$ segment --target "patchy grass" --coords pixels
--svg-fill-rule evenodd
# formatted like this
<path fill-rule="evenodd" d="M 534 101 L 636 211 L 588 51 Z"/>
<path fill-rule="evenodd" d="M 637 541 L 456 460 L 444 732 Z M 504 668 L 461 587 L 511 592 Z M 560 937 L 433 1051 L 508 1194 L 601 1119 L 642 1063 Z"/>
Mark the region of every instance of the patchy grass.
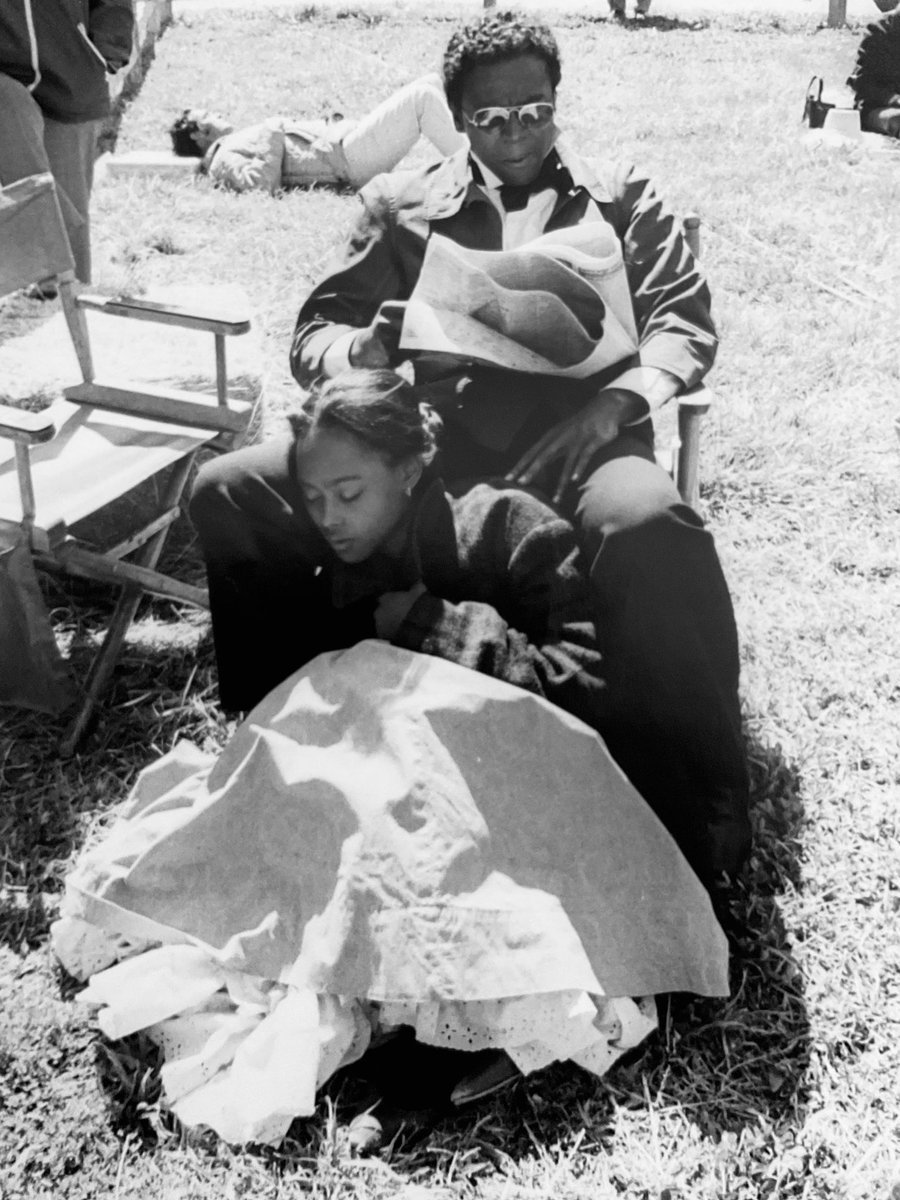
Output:
<path fill-rule="evenodd" d="M 733 590 L 743 637 L 743 689 L 754 782 L 755 853 L 731 916 L 734 992 L 726 1003 L 674 1001 L 660 1037 L 603 1083 L 563 1066 L 541 1073 L 473 1114 L 409 1128 L 381 1160 L 349 1160 L 330 1101 L 276 1152 L 236 1153 L 208 1138 L 187 1139 L 159 1112 L 157 1083 L 140 1045 L 103 1046 L 54 973 L 44 946 L 67 862 L 91 822 L 124 795 L 140 768 L 182 736 L 217 747 L 229 732 L 215 705 L 213 652 L 204 618 L 161 603 L 148 606 L 130 638 L 111 700 L 83 753 L 66 763 L 54 755 L 61 722 L 7 712 L 0 756 L 0 990 L 7 1015 L 0 1038 L 0 1184 L 4 1197 L 327 1197 L 336 1200 L 654 1198 L 812 1200 L 889 1197 L 900 1183 L 900 951 L 895 933 L 900 902 L 897 866 L 900 664 L 895 633 L 900 602 L 900 462 L 892 429 L 900 392 L 897 356 L 900 159 L 805 145 L 798 121 L 806 79 L 816 71 L 832 83 L 846 77 L 859 31 L 819 31 L 812 22 L 654 19 L 618 26 L 572 14 L 556 22 L 564 56 L 561 119 L 584 151 L 634 156 L 681 210 L 699 210 L 724 346 L 712 380 L 721 397 L 704 431 L 703 500 Z M 170 120 L 189 104 L 219 108 L 240 123 L 277 112 L 354 115 L 436 60 L 459 11 L 371 9 L 348 14 L 205 14 L 171 28 L 119 131 L 119 148 L 162 147 Z M 356 198 L 319 188 L 277 197 L 227 195 L 197 183 L 146 180 L 103 184 L 94 198 L 99 286 L 112 288 L 194 278 L 239 282 L 252 296 L 273 365 L 272 412 L 292 402 L 286 350 L 297 307 L 356 210 Z M 52 586 L 48 593 L 60 634 L 79 672 L 108 610 L 98 592 Z"/>

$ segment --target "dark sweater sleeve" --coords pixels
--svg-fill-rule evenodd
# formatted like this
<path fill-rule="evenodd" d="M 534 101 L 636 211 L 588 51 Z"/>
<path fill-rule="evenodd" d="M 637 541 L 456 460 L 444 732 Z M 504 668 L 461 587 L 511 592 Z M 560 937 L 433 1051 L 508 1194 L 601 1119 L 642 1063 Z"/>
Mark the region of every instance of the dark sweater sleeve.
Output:
<path fill-rule="evenodd" d="M 547 507 L 521 492 L 519 501 L 507 490 L 492 507 L 478 532 L 478 544 L 472 558 L 473 573 L 482 583 L 483 597 L 451 601 L 428 592 L 417 600 L 393 640 L 397 646 L 445 658 L 542 696 L 596 727 L 604 694 L 594 627 L 589 611 L 587 588 L 578 568 L 578 552 L 572 527 Z M 466 514 L 467 534 L 472 534 L 473 503 Z"/>
<path fill-rule="evenodd" d="M 333 260 L 328 275 L 311 293 L 300 309 L 295 327 L 290 355 L 292 373 L 301 386 L 308 387 L 322 372 L 322 359 L 333 342 L 344 334 L 366 327 L 375 317 L 383 301 L 405 299 L 407 295 L 398 267 L 398 258 L 393 248 L 390 182 L 385 176 L 378 176 L 359 193 L 363 208 L 345 244 Z"/>
<path fill-rule="evenodd" d="M 115 71 L 124 66 L 130 59 L 133 47 L 134 29 L 134 17 L 132 0 L 90 0 L 89 13 L 89 33 L 92 40 L 109 65 L 110 69 Z"/>
<path fill-rule="evenodd" d="M 855 92 L 858 106 L 864 110 L 900 105 L 900 10 L 896 10 L 885 17 L 870 24 L 859 46 L 855 68 L 847 82 Z"/>

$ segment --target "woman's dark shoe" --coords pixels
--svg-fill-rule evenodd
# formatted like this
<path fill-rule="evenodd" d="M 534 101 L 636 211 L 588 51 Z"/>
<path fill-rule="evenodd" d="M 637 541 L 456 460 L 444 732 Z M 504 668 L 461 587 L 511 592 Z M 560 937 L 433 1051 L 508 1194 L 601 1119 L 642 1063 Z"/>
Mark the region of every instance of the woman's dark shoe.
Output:
<path fill-rule="evenodd" d="M 55 279 L 51 278 L 29 285 L 25 290 L 25 296 L 29 299 L 43 301 L 49 301 L 55 299 L 58 295 L 58 287 Z"/>
<path fill-rule="evenodd" d="M 352 1120 L 347 1129 L 347 1142 L 351 1153 L 362 1156 L 374 1153 L 381 1148 L 385 1140 L 385 1129 L 380 1119 L 371 1110 L 359 1114 Z"/>
<path fill-rule="evenodd" d="M 458 1108 L 473 1103 L 498 1092 L 521 1077 L 521 1073 L 506 1053 L 502 1051 L 485 1051 L 473 1054 L 471 1058 L 480 1060 L 473 1070 L 464 1076 L 453 1089 L 451 1095 L 451 1103 Z"/>

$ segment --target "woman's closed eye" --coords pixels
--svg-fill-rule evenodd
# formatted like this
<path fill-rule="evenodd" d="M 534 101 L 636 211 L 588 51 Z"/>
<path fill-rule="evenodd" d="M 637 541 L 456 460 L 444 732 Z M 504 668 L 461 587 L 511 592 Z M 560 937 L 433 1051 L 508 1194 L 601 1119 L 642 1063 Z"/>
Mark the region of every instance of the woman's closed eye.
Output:
<path fill-rule="evenodd" d="M 365 488 L 353 487 L 355 488 L 340 489 L 334 494 L 335 498 L 341 503 L 346 504 L 350 504 L 360 499 L 364 495 Z M 316 507 L 320 505 L 324 502 L 325 498 L 324 494 L 320 492 L 316 492 L 304 491 L 304 501 L 308 508 Z"/>

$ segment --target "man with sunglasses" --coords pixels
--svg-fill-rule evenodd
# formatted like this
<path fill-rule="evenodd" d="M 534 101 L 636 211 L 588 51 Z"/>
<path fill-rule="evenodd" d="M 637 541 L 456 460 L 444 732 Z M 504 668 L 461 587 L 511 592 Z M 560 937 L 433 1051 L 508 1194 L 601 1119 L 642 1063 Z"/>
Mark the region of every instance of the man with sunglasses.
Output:
<path fill-rule="evenodd" d="M 710 534 L 654 460 L 651 410 L 703 377 L 717 349 L 707 287 L 682 237 L 678 220 L 661 203 L 651 183 L 632 168 L 586 163 L 558 140 L 555 111 L 561 61 L 549 28 L 503 12 L 484 17 L 452 36 L 444 57 L 444 86 L 456 126 L 469 140 L 466 149 L 426 169 L 380 176 L 362 190 L 363 212 L 327 278 L 314 289 L 299 313 L 290 360 L 301 386 L 351 367 L 395 367 L 406 357 L 397 346 L 403 306 L 418 279 L 428 238 L 434 232 L 475 250 L 519 247 L 544 231 L 590 222 L 608 222 L 620 239 L 641 343 L 633 360 L 580 383 L 458 363 L 416 381 L 444 418 L 441 472 L 450 485 L 475 476 L 499 476 L 543 490 L 577 526 L 594 599 L 598 637 L 604 660 L 605 701 L 596 723 L 615 757 L 673 834 L 709 887 L 737 871 L 748 849 L 747 778 L 738 695 L 738 648 L 730 598 Z M 272 685 L 297 665 L 284 659 L 280 627 L 303 616 L 288 611 L 290 561 L 297 553 L 293 514 L 303 509 L 285 447 L 270 442 L 215 461 L 200 475 L 192 508 L 206 556 L 222 693 L 244 708 L 261 697 L 241 694 L 241 663 L 271 661 Z"/>

